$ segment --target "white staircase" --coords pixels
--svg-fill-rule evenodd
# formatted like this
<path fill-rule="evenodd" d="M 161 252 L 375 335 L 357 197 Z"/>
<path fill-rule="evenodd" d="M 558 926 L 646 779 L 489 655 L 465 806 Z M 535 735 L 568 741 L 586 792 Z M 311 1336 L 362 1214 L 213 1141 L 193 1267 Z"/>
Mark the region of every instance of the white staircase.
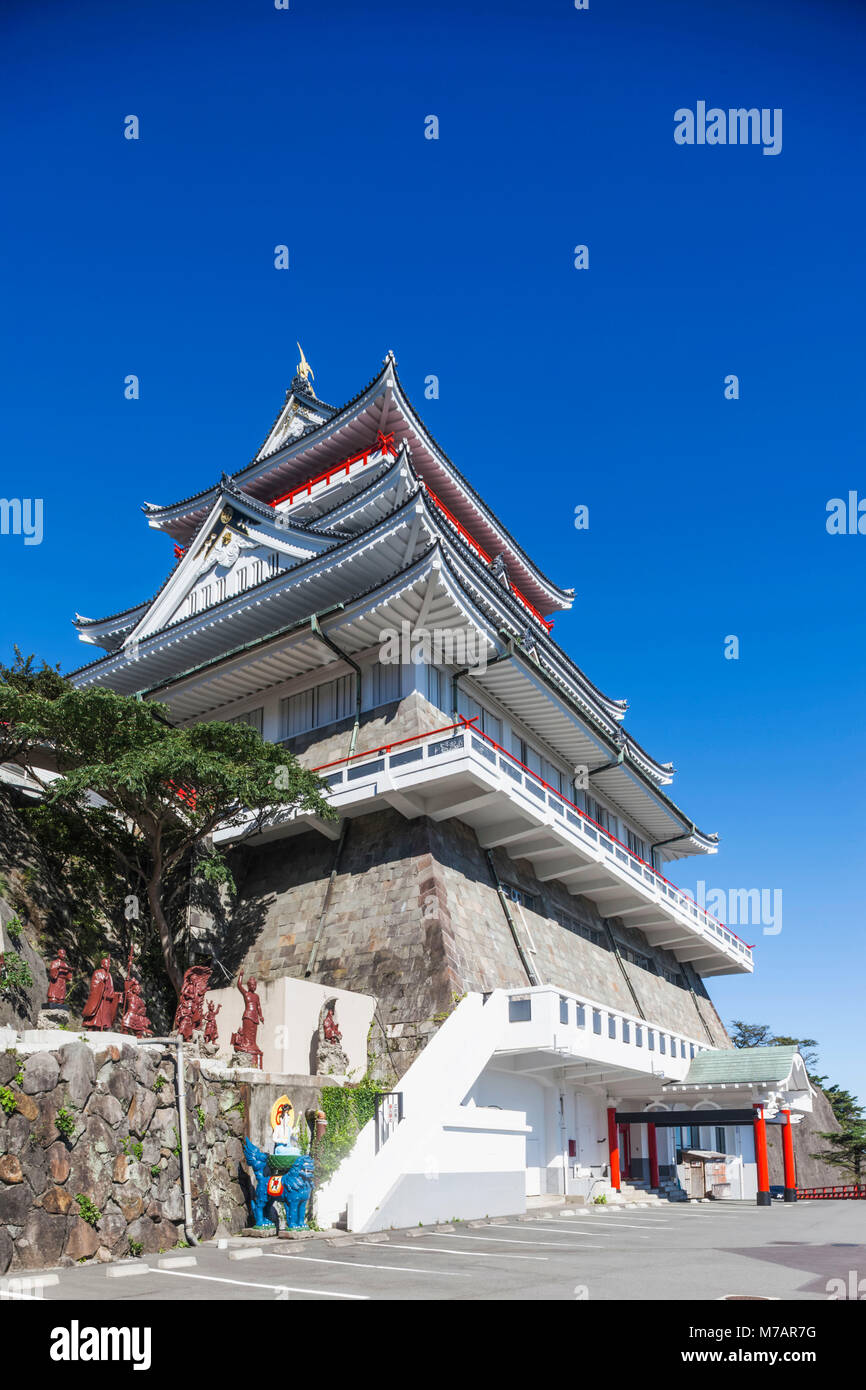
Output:
<path fill-rule="evenodd" d="M 491 995 L 467 994 L 399 1081 L 404 1117 L 376 1152 L 375 1119 L 361 1130 L 353 1150 L 316 1196 L 316 1217 L 322 1227 L 337 1223 L 344 1213 L 350 1231 L 370 1231 L 438 1221 L 510 1214 L 525 1211 L 525 1114 L 460 1104 L 500 1043 L 507 1017 L 508 995 L 496 990 Z"/>

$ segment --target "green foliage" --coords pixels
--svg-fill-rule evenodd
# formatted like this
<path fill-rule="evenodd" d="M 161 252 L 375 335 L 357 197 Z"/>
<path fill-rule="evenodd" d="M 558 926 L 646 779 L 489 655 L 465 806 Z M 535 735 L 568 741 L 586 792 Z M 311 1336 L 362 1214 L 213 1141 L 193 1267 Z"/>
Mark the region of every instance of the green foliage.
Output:
<path fill-rule="evenodd" d="M 351 1150 L 360 1131 L 375 1113 L 376 1097 L 388 1089 L 386 1085 L 366 1075 L 356 1086 L 326 1087 L 321 1094 L 321 1106 L 328 1122 L 324 1135 L 317 1143 L 315 1156 L 317 1185 L 324 1184 Z"/>
<path fill-rule="evenodd" d="M 74 1131 L 76 1124 L 74 1116 L 65 1108 L 61 1108 L 58 1112 L 55 1118 L 55 1127 L 64 1137 L 69 1138 Z"/>
<path fill-rule="evenodd" d="M 4 926 L 4 930 L 12 942 L 18 943 L 22 932 L 22 924 L 17 915 L 11 918 Z"/>
<path fill-rule="evenodd" d="M 81 1219 L 91 1226 L 95 1228 L 101 1218 L 102 1214 L 100 1210 L 85 1194 L 79 1193 L 75 1199 L 79 1206 Z"/>
<path fill-rule="evenodd" d="M 3 966 L 0 970 L 0 994 L 10 996 L 21 990 L 29 989 L 33 983 L 33 977 L 29 965 L 21 957 L 14 953 L 6 952 L 4 958 Z"/>
<path fill-rule="evenodd" d="M 9 1087 L 4 1086 L 0 1086 L 0 1107 L 6 1115 L 10 1115 L 16 1110 L 17 1100 L 15 1094 Z"/>
<path fill-rule="evenodd" d="M 201 1106 L 196 1106 L 195 1113 L 196 1120 L 199 1130 L 204 1130 L 206 1118 L 204 1111 Z"/>
<path fill-rule="evenodd" d="M 160 1162 L 152 1165 L 150 1170 L 152 1176 L 156 1176 L 161 1170 L 161 1166 Z"/>
<path fill-rule="evenodd" d="M 599 1194 L 593 1199 L 593 1203 L 599 1205 L 607 1205 L 607 1198 L 606 1194 Z"/>
<path fill-rule="evenodd" d="M 175 1157 L 179 1157 L 181 1153 L 181 1143 L 177 1128 L 175 1126 L 173 1130 L 175 1141 L 175 1143 L 171 1150 Z"/>
<path fill-rule="evenodd" d="M 155 1093 L 159 1093 L 163 1087 L 167 1084 L 167 1078 L 159 1073 L 156 1078 L 152 1089 Z"/>
<path fill-rule="evenodd" d="M 839 1132 L 820 1132 L 819 1137 L 828 1143 L 829 1148 L 811 1156 L 822 1160 L 828 1164 L 839 1169 L 856 1183 L 861 1183 L 866 1177 L 866 1120 L 860 1119 L 849 1123 Z"/>
<path fill-rule="evenodd" d="M 120 1147 L 122 1153 L 128 1157 L 133 1157 L 139 1162 L 143 1155 L 143 1144 L 139 1141 L 132 1141 L 129 1136 L 120 1141 Z"/>
<path fill-rule="evenodd" d="M 177 990 L 181 979 L 170 921 L 170 907 L 186 883 L 186 870 L 193 855 L 199 856 L 197 872 L 209 884 L 232 884 L 227 862 L 212 846 L 202 850 L 216 827 L 245 825 L 253 832 L 275 805 L 313 812 L 326 820 L 337 816 L 324 798 L 322 781 L 282 748 L 266 742 L 249 726 L 216 721 L 175 728 L 165 707 L 104 689 L 76 690 L 63 683 L 59 693 L 47 676 L 41 684 L 19 669 L 10 679 L 0 679 L 0 725 L 19 746 L 22 762 L 36 774 L 28 755 L 46 742 L 51 743 L 61 776 L 50 785 L 43 806 L 63 809 L 77 828 L 92 839 L 108 828 L 107 846 L 136 887 L 143 887 L 160 938 L 166 971 Z M 91 792 L 102 797 L 107 807 L 91 805 Z"/>
<path fill-rule="evenodd" d="M 128 1237 L 127 1240 L 129 1254 L 136 1258 L 141 1256 L 143 1249 L 143 1243 Z"/>

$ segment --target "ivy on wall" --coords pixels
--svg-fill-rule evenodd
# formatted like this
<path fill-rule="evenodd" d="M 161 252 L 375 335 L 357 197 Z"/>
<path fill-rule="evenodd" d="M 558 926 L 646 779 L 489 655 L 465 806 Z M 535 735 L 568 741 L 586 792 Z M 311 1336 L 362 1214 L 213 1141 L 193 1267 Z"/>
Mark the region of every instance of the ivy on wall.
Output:
<path fill-rule="evenodd" d="M 317 1186 L 324 1185 L 354 1147 L 359 1132 L 375 1113 L 376 1097 L 388 1090 L 388 1086 L 367 1074 L 355 1087 L 327 1087 L 322 1090 L 320 1104 L 328 1122 L 324 1135 L 317 1141 L 315 1155 Z"/>

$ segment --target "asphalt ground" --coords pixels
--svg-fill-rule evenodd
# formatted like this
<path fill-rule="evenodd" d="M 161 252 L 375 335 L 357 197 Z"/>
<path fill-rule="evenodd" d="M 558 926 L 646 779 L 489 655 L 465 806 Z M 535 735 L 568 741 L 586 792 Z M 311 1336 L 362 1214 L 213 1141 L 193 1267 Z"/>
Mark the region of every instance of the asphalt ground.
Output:
<path fill-rule="evenodd" d="M 0 1279 L 0 1301 L 21 1298 L 80 1303 L 97 1302 L 312 1300 L 331 1305 L 368 1300 L 513 1300 L 666 1301 L 718 1300 L 732 1295 L 802 1301 L 866 1298 L 866 1202 L 820 1201 L 758 1208 L 744 1204 L 702 1203 L 630 1208 L 576 1208 L 428 1228 L 356 1236 L 334 1235 L 301 1240 L 237 1238 L 110 1265 L 89 1264 L 45 1271 L 19 1271 Z"/>

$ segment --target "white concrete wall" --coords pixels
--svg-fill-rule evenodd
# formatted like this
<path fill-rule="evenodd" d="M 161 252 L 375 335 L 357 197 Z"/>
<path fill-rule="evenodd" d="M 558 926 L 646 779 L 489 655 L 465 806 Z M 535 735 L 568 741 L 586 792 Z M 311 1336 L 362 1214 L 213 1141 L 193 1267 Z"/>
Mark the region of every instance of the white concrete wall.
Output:
<path fill-rule="evenodd" d="M 257 986 L 265 1022 L 258 1028 L 258 1044 L 263 1054 L 263 1069 L 270 1072 L 303 1075 L 311 1074 L 311 1046 L 317 1035 L 321 1007 L 326 999 L 336 998 L 335 1019 L 342 1032 L 343 1047 L 348 1057 L 352 1079 L 360 1080 L 367 1068 L 367 1038 L 375 1007 L 375 1000 L 370 996 L 289 977 L 284 977 Z M 208 991 L 207 999 L 223 1006 L 218 1016 L 219 1056 L 228 1060 L 231 1053 L 231 1036 L 240 1026 L 244 1005 L 242 995 L 236 986 Z"/>
<path fill-rule="evenodd" d="M 322 1226 L 333 1223 L 346 1210 L 349 1230 L 368 1231 L 447 1220 L 511 1214 L 525 1210 L 525 1141 L 527 1129 L 523 1110 L 498 1110 L 464 1102 L 496 1048 L 507 1012 L 506 995 L 496 991 L 483 1004 L 481 994 L 467 994 L 401 1079 L 404 1119 L 376 1154 L 373 1120 L 363 1129 L 353 1150 L 317 1197 L 317 1219 Z"/>

